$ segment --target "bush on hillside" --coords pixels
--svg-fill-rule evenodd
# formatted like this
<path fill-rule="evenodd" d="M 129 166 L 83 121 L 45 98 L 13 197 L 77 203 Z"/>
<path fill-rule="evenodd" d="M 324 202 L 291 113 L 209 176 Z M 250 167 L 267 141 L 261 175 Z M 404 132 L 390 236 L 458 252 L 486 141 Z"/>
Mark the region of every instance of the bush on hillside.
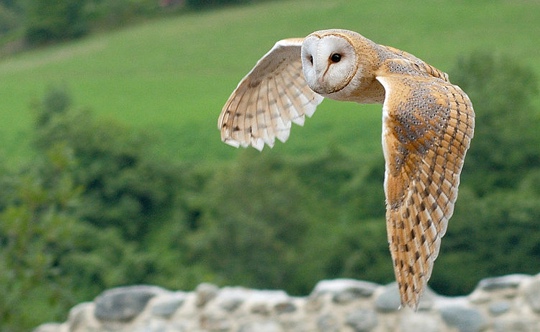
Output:
<path fill-rule="evenodd" d="M 4 34 L 14 29 L 19 26 L 20 18 L 18 14 L 13 10 L 0 3 L 0 38 Z"/>
<path fill-rule="evenodd" d="M 515 188 L 520 181 L 530 169 L 540 166 L 540 136 L 537 131 L 540 126 L 540 112 L 534 109 L 532 101 L 538 94 L 538 80 L 533 69 L 524 65 L 509 57 L 485 52 L 476 52 L 468 56 L 459 58 L 455 67 L 450 73 L 451 81 L 466 91 L 473 103 L 476 115 L 475 135 L 465 162 L 464 177 L 466 182 L 471 183 L 479 194 L 489 193 L 497 188 Z"/>
<path fill-rule="evenodd" d="M 142 18 L 154 15 L 161 12 L 162 7 L 159 5 L 161 4 L 159 0 L 86 0 L 87 2 L 86 10 L 90 24 L 93 28 L 98 30 L 125 25 Z"/>
<path fill-rule="evenodd" d="M 199 9 L 219 6 L 235 4 L 239 4 L 251 2 L 251 0 L 186 0 L 186 4 L 190 7 L 192 8 Z"/>
<path fill-rule="evenodd" d="M 37 45 L 57 41 L 67 40 L 79 37 L 83 35 L 87 32 L 88 26 L 87 19 L 84 10 L 86 1 L 74 0 L 41 0 L 39 1 L 28 1 L 25 10 L 25 37 L 28 42 L 33 45 Z"/>
<path fill-rule="evenodd" d="M 69 97 L 65 91 L 52 89 L 41 102 L 35 105 L 36 119 L 36 135 L 34 143 L 37 149 L 43 153 L 56 146 L 64 146 L 71 151 L 76 161 L 76 167 L 71 171 L 75 184 L 83 188 L 82 202 L 77 209 L 78 217 L 100 227 L 117 227 L 127 239 L 139 239 L 147 232 L 153 219 L 162 216 L 166 216 L 171 207 L 179 180 L 174 166 L 154 158 L 151 150 L 152 138 L 143 132 L 135 133 L 129 128 L 110 121 L 98 121 L 89 111 L 72 109 Z"/>

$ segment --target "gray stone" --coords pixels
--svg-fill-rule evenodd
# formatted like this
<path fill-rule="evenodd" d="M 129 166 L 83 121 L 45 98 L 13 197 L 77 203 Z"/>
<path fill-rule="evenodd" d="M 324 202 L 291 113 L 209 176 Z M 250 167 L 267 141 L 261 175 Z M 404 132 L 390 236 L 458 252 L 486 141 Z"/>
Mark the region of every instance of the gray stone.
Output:
<path fill-rule="evenodd" d="M 92 327 L 97 327 L 99 324 L 93 314 L 95 307 L 94 303 L 90 302 L 84 302 L 75 306 L 69 311 L 68 322 L 69 327 L 70 331 L 76 331 L 80 328 L 85 327 L 87 328 Z"/>
<path fill-rule="evenodd" d="M 171 317 L 174 312 L 183 305 L 186 299 L 186 293 L 177 292 L 170 295 L 162 296 L 158 298 L 152 303 L 152 307 L 151 311 L 153 315 L 158 316 L 165 318 Z"/>
<path fill-rule="evenodd" d="M 486 291 L 490 291 L 510 288 L 513 289 L 517 289 L 523 280 L 526 280 L 532 277 L 528 275 L 518 274 L 514 274 L 500 277 L 488 278 L 484 279 L 479 282 L 478 287 L 479 288 Z"/>
<path fill-rule="evenodd" d="M 338 293 L 333 295 L 332 300 L 334 303 L 341 304 L 346 304 L 351 302 L 357 299 L 364 297 L 361 292 L 357 292 L 359 291 L 355 289 L 349 289 L 349 290 L 341 292 Z"/>
<path fill-rule="evenodd" d="M 231 327 L 231 323 L 226 316 L 220 314 L 214 313 L 207 313 L 200 316 L 200 324 L 203 329 L 210 331 L 229 331 Z"/>
<path fill-rule="evenodd" d="M 332 294 L 332 300 L 336 303 L 344 304 L 359 298 L 366 298 L 371 297 L 374 292 L 379 286 L 378 284 L 350 279 L 338 279 L 334 280 L 327 280 L 319 282 L 310 296 L 318 296 L 329 293 Z"/>
<path fill-rule="evenodd" d="M 481 289 L 477 287 L 473 292 L 466 297 L 467 299 L 471 304 L 480 305 L 488 303 L 492 300 L 492 295 L 496 295 L 490 292 L 481 290 Z"/>
<path fill-rule="evenodd" d="M 254 303 L 251 307 L 251 312 L 255 314 L 265 315 L 269 315 L 270 313 L 270 311 L 267 304 L 262 302 L 258 302 L 260 303 Z"/>
<path fill-rule="evenodd" d="M 245 302 L 253 291 L 240 287 L 226 287 L 221 289 L 215 300 L 215 302 L 219 307 L 228 312 L 231 313 L 233 312 Z"/>
<path fill-rule="evenodd" d="M 489 307 L 489 311 L 491 315 L 496 316 L 503 314 L 507 312 L 508 312 L 511 307 L 511 305 L 509 301 L 501 300 L 503 301 L 496 301 L 490 304 Z"/>
<path fill-rule="evenodd" d="M 340 330 L 340 325 L 337 319 L 334 315 L 329 314 L 325 314 L 325 315 L 320 316 L 317 321 L 317 330 L 320 332 L 339 332 Z"/>
<path fill-rule="evenodd" d="M 421 294 L 418 306 L 418 311 L 428 311 L 432 309 L 436 300 L 439 295 L 434 292 L 434 291 L 430 289 L 432 288 L 426 287 L 423 293 Z"/>
<path fill-rule="evenodd" d="M 274 305 L 274 309 L 278 314 L 289 313 L 295 312 L 297 309 L 296 305 L 292 302 L 291 301 L 287 301 L 285 302 L 281 302 Z"/>
<path fill-rule="evenodd" d="M 540 275 L 537 275 L 534 280 L 529 283 L 524 290 L 524 295 L 525 299 L 528 304 L 536 313 L 540 313 Z"/>
<path fill-rule="evenodd" d="M 303 332 L 307 332 L 306 329 L 306 322 L 290 317 L 287 319 L 282 319 L 278 320 L 282 330 L 286 331 Z M 310 332 L 314 332 L 313 330 Z"/>
<path fill-rule="evenodd" d="M 476 332 L 480 331 L 487 325 L 487 321 L 483 314 L 478 310 L 474 308 L 470 308 L 456 304 L 452 305 L 441 306 L 440 311 L 441 315 L 444 320 L 449 326 L 456 327 L 461 332 Z"/>
<path fill-rule="evenodd" d="M 95 299 L 95 309 L 94 314 L 96 318 L 102 321 L 114 321 L 125 322 L 131 320 L 144 310 L 146 305 L 150 299 L 157 295 L 166 293 L 166 291 L 161 288 L 153 286 L 131 286 L 127 287 L 115 288 L 104 292 Z"/>
<path fill-rule="evenodd" d="M 280 324 L 274 321 L 263 321 L 261 322 L 253 322 L 242 325 L 238 331 L 239 332 L 282 332 L 284 331 Z"/>
<path fill-rule="evenodd" d="M 399 292 L 397 283 L 394 282 L 385 286 L 382 292 L 377 297 L 375 301 L 375 305 L 376 309 L 380 312 L 388 312 L 397 311 L 401 306 L 401 300 Z M 417 310 L 420 311 L 430 310 L 433 306 L 434 302 L 438 295 L 432 291 L 429 287 L 426 287 L 423 293 L 421 294 Z"/>
<path fill-rule="evenodd" d="M 235 311 L 244 301 L 243 299 L 237 298 L 230 298 L 222 301 L 219 306 L 226 311 L 231 313 Z"/>
<path fill-rule="evenodd" d="M 370 331 L 378 325 L 377 315 L 375 311 L 371 309 L 358 309 L 347 314 L 345 323 L 349 326 L 356 332 L 366 332 Z"/>
<path fill-rule="evenodd" d="M 383 312 L 388 312 L 397 311 L 401 305 L 401 301 L 397 283 L 392 283 L 386 286 L 385 285 L 383 292 L 381 292 L 375 301 L 375 306 L 378 311 Z"/>
<path fill-rule="evenodd" d="M 319 295 L 310 295 L 306 300 L 304 307 L 304 310 L 308 312 L 319 312 L 322 308 L 325 303 L 323 296 Z"/>
<path fill-rule="evenodd" d="M 210 301 L 216 297 L 219 291 L 219 288 L 215 285 L 207 283 L 202 283 L 197 287 L 195 291 L 196 293 L 196 306 L 198 307 L 202 307 L 204 306 Z"/>
<path fill-rule="evenodd" d="M 176 324 L 171 323 L 161 320 L 152 319 L 143 323 L 139 326 L 129 330 L 132 332 L 188 332 L 183 326 Z"/>
<path fill-rule="evenodd" d="M 400 332 L 436 332 L 441 331 L 439 320 L 431 314 L 422 312 L 417 312 L 403 315 L 399 325 L 400 327 Z"/>
<path fill-rule="evenodd" d="M 238 287 L 225 287 L 219 291 L 213 303 L 228 312 L 234 312 L 241 304 L 253 313 L 264 314 L 269 314 L 273 307 L 277 312 L 281 313 L 292 309 L 291 305 L 294 305 L 287 293 L 283 291 L 267 290 L 255 290 Z"/>
<path fill-rule="evenodd" d="M 521 318 L 502 319 L 498 319 L 494 321 L 493 327 L 493 331 L 496 332 L 538 332 L 539 324 L 533 321 L 528 319 L 524 319 L 520 317 Z"/>
<path fill-rule="evenodd" d="M 442 297 L 427 289 L 421 297 L 417 313 L 409 309 L 398 310 L 400 299 L 396 284 L 382 285 L 345 279 L 320 282 L 310 296 L 301 298 L 293 297 L 282 291 L 257 290 L 240 287 L 227 287 L 220 289 L 213 285 L 203 283 L 193 292 L 170 292 L 154 286 L 138 286 L 117 288 L 104 292 L 92 302 L 82 303 L 72 308 L 66 322 L 61 324 L 51 323 L 37 327 L 34 332 L 96 332 L 100 331 L 135 332 L 338 332 L 377 332 L 382 331 L 421 332 L 527 332 L 540 331 L 540 274 L 534 277 L 520 276 L 511 276 L 487 279 L 479 283 L 473 294 L 461 297 Z"/>
<path fill-rule="evenodd" d="M 62 325 L 57 323 L 49 323 L 38 326 L 35 330 L 34 328 L 33 332 L 58 332 L 62 330 Z"/>

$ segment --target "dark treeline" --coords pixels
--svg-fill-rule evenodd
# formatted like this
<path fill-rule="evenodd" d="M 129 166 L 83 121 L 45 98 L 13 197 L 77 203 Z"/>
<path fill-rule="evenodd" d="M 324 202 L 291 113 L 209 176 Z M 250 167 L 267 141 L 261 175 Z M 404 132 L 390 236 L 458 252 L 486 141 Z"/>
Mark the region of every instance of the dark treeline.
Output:
<path fill-rule="evenodd" d="M 3 44 L 8 44 L 12 47 L 13 42 L 18 41 L 16 49 L 11 51 L 19 51 L 24 48 L 64 41 L 80 37 L 94 31 L 102 31 L 122 26 L 148 18 L 193 10 L 197 10 L 227 5 L 253 2 L 262 0 L 0 0 L 0 49 Z M 5 52 L 10 52 L 9 47 Z"/>
<path fill-rule="evenodd" d="M 17 169 L 2 169 L 0 180 L 0 317 L 3 331 L 22 331 L 46 321 L 65 319 L 68 309 L 76 303 L 92 299 L 103 290 L 114 286 L 144 283 L 175 289 L 192 289 L 201 282 L 263 288 L 282 288 L 293 294 L 307 294 L 319 279 L 349 277 L 387 283 L 394 280 L 385 231 L 382 154 L 361 156 L 340 146 L 328 146 L 325 153 L 311 157 L 293 158 L 244 150 L 236 161 L 220 164 L 177 163 L 154 154 L 157 143 L 152 133 L 137 131 L 118 123 L 98 119 L 90 112 L 73 105 L 69 92 L 62 88 L 53 88 L 34 104 L 33 159 Z M 465 164 L 457 206 L 442 247 L 430 284 L 439 293 L 451 295 L 469 293 L 480 278 L 509 273 L 537 273 L 540 266 L 540 231 L 540 157 L 539 114 L 532 103 L 539 87 L 531 70 L 508 58 L 485 53 L 478 53 L 460 59 L 451 73 L 452 80 L 470 94 L 477 114 L 476 134 Z"/>

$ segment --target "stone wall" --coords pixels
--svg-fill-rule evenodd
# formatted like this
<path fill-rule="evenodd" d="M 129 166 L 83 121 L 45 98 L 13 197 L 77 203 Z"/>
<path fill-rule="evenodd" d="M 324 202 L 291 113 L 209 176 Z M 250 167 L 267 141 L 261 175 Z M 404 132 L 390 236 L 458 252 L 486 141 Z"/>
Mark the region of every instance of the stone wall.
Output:
<path fill-rule="evenodd" d="M 209 284 L 201 284 L 193 292 L 169 291 L 153 286 L 135 286 L 118 288 L 105 291 L 92 302 L 83 303 L 71 308 L 67 322 L 45 324 L 37 328 L 35 332 L 87 332 L 91 331 L 178 332 L 305 332 L 309 331 L 326 332 L 375 332 L 390 331 L 413 332 L 438 332 L 457 331 L 464 332 L 485 331 L 508 332 L 540 331 L 540 274 L 535 276 L 513 275 L 482 280 L 470 295 L 462 297 L 443 297 L 429 290 L 424 295 L 416 313 L 409 309 L 399 309 L 399 296 L 395 283 L 384 286 L 368 282 L 346 279 L 321 281 L 308 297 L 292 297 L 282 291 L 256 290 L 239 287 L 219 287 Z"/>

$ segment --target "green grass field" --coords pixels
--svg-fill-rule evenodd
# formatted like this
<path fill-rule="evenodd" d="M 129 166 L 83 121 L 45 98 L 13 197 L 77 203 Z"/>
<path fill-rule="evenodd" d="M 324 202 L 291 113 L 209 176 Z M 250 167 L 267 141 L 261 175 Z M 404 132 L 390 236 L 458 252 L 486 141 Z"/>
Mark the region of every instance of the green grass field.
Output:
<path fill-rule="evenodd" d="M 532 65 L 540 76 L 540 2 L 520 0 L 492 1 L 419 0 L 401 1 L 346 1 L 304 0 L 300 1 L 273 1 L 254 5 L 188 14 L 154 21 L 105 34 L 94 35 L 74 42 L 20 54 L 0 61 L 0 137 L 2 144 L 0 155 L 15 163 L 29 156 L 28 144 L 31 133 L 31 119 L 30 104 L 52 85 L 65 85 L 71 93 L 76 106 L 89 108 L 102 117 L 160 133 L 163 139 L 161 152 L 181 160 L 201 161 L 232 158 L 240 152 L 221 143 L 216 125 L 221 107 L 238 82 L 261 56 L 279 39 L 306 35 L 315 30 L 330 28 L 344 28 L 354 30 L 379 43 L 390 45 L 410 52 L 443 70 L 449 70 L 458 56 L 477 50 L 489 50 L 521 58 L 525 64 Z M 277 144 L 270 153 L 305 154 L 316 153 L 330 144 L 347 146 L 361 154 L 380 150 L 380 105 L 366 106 L 325 101 L 303 128 L 295 127 L 287 145 Z"/>

